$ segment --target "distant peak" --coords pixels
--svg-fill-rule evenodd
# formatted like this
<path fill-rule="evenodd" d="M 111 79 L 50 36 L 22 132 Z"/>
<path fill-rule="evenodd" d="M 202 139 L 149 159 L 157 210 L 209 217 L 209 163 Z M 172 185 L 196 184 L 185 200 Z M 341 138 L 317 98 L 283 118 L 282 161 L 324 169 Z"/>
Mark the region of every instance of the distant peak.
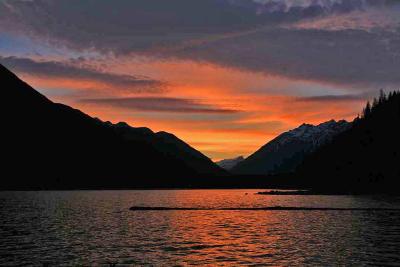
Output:
<path fill-rule="evenodd" d="M 225 159 L 223 159 L 216 162 L 230 161 L 237 160 L 242 160 L 245 158 L 241 155 L 236 157 Z"/>
<path fill-rule="evenodd" d="M 230 170 L 236 166 L 236 165 L 245 160 L 243 156 L 239 156 L 234 158 L 229 159 L 225 159 L 218 161 L 214 162 L 223 169 Z"/>

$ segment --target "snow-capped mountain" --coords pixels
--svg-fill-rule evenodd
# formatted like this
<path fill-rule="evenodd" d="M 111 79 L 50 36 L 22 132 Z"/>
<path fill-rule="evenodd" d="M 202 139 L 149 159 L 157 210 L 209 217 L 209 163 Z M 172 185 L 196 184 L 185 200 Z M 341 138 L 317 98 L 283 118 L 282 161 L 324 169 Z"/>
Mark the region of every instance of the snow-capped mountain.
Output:
<path fill-rule="evenodd" d="M 226 159 L 219 161 L 215 162 L 217 165 L 226 170 L 230 170 L 234 167 L 239 163 L 243 161 L 244 159 L 243 155 L 238 157 L 230 159 Z"/>
<path fill-rule="evenodd" d="M 268 174 L 293 171 L 302 161 L 305 155 L 313 151 L 318 147 L 330 141 L 335 135 L 348 129 L 352 125 L 346 121 L 342 120 L 338 121 L 332 120 L 315 126 L 310 124 L 303 124 L 297 128 L 284 133 L 269 142 L 247 158 L 232 168 L 232 172 L 240 174 Z"/>
<path fill-rule="evenodd" d="M 293 141 L 293 139 L 299 140 L 311 143 L 315 147 L 325 143 L 331 139 L 335 135 L 340 132 L 347 129 L 351 125 L 347 121 L 341 120 L 337 122 L 335 120 L 331 120 L 315 126 L 310 124 L 303 124 L 297 128 L 284 133 L 277 137 L 272 141 L 276 141 L 276 148 L 289 142 Z"/>

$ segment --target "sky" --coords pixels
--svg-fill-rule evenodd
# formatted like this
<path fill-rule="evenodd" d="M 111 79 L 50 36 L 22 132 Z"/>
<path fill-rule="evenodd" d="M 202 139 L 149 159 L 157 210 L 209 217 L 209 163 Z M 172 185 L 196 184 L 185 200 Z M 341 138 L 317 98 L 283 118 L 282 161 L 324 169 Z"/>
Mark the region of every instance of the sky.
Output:
<path fill-rule="evenodd" d="M 332 119 L 353 119 L 361 110 L 366 101 L 376 95 L 380 89 L 391 90 L 400 88 L 400 1 L 394 0 L 112 0 L 0 0 L 0 62 L 53 101 L 64 103 L 100 119 L 115 122 L 124 121 L 135 127 L 146 126 L 155 131 L 167 131 L 173 133 L 214 160 L 248 155 L 281 133 L 305 123 L 317 124 Z"/>

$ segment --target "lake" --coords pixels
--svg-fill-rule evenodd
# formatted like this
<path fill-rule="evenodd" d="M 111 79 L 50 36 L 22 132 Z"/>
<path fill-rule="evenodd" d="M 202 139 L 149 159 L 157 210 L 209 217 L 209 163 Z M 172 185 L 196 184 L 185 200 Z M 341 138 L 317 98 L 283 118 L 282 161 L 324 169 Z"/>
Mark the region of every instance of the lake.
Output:
<path fill-rule="evenodd" d="M 94 265 L 121 264 L 166 266 L 177 265 L 272 265 L 288 266 L 377 265 L 400 265 L 400 210 L 378 210 L 383 209 L 400 209 L 400 199 L 393 197 L 371 196 L 323 196 L 257 195 L 258 190 L 131 190 L 127 191 L 50 191 L 28 192 L 0 192 L 0 265 L 34 264 L 67 265 Z M 206 210 L 222 208 L 255 208 L 276 206 L 293 207 L 349 208 L 368 208 L 377 210 Z M 200 208 L 204 210 L 130 211 L 130 206 L 188 208 Z"/>

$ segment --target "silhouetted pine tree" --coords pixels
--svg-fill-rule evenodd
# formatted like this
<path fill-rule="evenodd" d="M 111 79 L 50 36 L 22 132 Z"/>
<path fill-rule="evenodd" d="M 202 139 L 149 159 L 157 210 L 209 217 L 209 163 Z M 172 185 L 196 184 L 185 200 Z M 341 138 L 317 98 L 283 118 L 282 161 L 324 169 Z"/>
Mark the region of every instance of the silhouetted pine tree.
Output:
<path fill-rule="evenodd" d="M 363 111 L 363 117 L 366 118 L 370 116 L 371 112 L 371 106 L 369 101 L 368 101 L 366 106 Z"/>

